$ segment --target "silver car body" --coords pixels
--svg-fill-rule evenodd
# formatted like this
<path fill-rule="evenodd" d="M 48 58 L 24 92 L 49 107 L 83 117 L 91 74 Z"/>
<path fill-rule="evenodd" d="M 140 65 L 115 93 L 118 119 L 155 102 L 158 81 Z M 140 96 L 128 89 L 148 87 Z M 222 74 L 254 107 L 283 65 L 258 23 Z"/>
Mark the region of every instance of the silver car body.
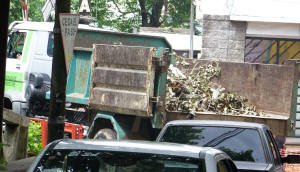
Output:
<path fill-rule="evenodd" d="M 209 172 L 217 172 L 217 162 L 221 160 L 228 160 L 232 162 L 229 156 L 223 152 L 219 150 L 207 147 L 206 148 L 202 147 L 170 143 L 161 143 L 145 141 L 119 141 L 97 140 L 61 140 L 53 142 L 46 147 L 37 157 L 28 170 L 28 172 L 34 171 L 45 153 L 50 150 L 82 150 L 111 151 L 122 152 L 135 153 L 158 154 L 163 155 L 167 155 L 179 157 L 188 157 L 198 159 L 200 163 L 204 159 L 206 171 Z"/>

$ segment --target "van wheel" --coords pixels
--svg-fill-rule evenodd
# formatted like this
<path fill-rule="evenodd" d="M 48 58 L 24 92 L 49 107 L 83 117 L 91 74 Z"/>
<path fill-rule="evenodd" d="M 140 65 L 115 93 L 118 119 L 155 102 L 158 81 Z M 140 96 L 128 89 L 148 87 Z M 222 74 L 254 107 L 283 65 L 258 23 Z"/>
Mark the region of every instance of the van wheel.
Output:
<path fill-rule="evenodd" d="M 115 140 L 117 139 L 117 135 L 115 131 L 111 129 L 107 128 L 103 129 L 102 129 L 97 132 L 93 138 L 93 139 L 106 140 Z"/>

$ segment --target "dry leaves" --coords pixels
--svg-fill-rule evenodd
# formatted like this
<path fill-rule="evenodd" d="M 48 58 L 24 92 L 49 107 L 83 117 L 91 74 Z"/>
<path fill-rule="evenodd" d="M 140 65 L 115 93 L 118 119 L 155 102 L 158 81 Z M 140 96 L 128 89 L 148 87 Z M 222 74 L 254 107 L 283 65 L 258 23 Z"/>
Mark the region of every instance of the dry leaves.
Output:
<path fill-rule="evenodd" d="M 212 62 L 211 64 L 203 65 L 196 65 L 188 75 L 184 75 L 180 70 L 172 65 L 168 69 L 166 101 L 166 107 L 167 111 L 176 111 L 185 112 L 190 114 L 195 115 L 195 112 L 208 112 L 206 111 L 214 112 L 218 114 L 248 115 L 252 115 L 257 116 L 262 115 L 262 112 L 258 112 L 255 106 L 247 104 L 247 100 L 246 98 L 232 93 L 226 92 L 225 88 L 222 88 L 222 86 L 212 82 L 212 79 L 220 76 L 221 69 L 220 68 L 218 62 Z M 177 56 L 175 59 L 177 64 L 188 67 L 189 64 L 183 60 L 183 58 Z"/>

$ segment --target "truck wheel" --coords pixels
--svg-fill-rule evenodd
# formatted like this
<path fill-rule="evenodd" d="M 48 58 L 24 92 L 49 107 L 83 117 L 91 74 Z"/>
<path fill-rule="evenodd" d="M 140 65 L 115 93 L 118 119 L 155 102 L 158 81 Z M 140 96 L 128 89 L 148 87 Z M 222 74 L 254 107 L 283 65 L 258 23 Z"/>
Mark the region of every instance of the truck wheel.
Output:
<path fill-rule="evenodd" d="M 106 140 L 115 140 L 117 139 L 117 135 L 115 131 L 111 129 L 107 128 L 103 129 L 102 129 L 97 132 L 93 138 L 93 139 Z"/>

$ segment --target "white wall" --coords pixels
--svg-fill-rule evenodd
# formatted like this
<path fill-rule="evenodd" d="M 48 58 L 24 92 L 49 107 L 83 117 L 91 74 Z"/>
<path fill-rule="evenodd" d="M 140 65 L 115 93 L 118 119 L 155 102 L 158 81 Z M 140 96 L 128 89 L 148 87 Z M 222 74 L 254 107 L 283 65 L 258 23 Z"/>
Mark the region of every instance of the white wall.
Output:
<path fill-rule="evenodd" d="M 232 0 L 200 0 L 199 6 L 200 4 L 200 10 L 199 12 L 203 14 L 216 15 L 230 15 L 230 10 L 232 9 L 228 8 L 232 6 Z"/>
<path fill-rule="evenodd" d="M 230 15 L 232 20 L 256 21 L 272 22 L 291 23 L 300 23 L 300 11 L 299 9 L 300 5 L 300 1 L 298 0 L 234 0 L 234 5 L 233 7 Z"/>
<path fill-rule="evenodd" d="M 250 21 L 276 22 L 291 23 L 300 23 L 300 0 L 201 0 L 200 6 L 201 10 L 200 10 L 203 14 L 218 15 L 230 15 L 231 20 Z"/>
<path fill-rule="evenodd" d="M 171 45 L 173 49 L 178 50 L 184 51 L 185 50 L 189 50 L 190 48 L 190 35 L 184 34 L 174 34 L 151 32 L 139 32 L 140 34 L 154 36 L 158 36 L 165 37 L 167 40 Z M 202 46 L 202 38 L 203 37 L 194 35 L 193 40 L 193 46 L 194 50 L 196 50 L 200 51 Z"/>
<path fill-rule="evenodd" d="M 247 21 L 247 26 L 246 35 L 249 36 L 266 37 L 287 38 L 296 39 L 300 39 L 300 0 L 201 0 L 200 6 L 200 10 L 202 14 L 211 15 L 229 15 L 231 21 Z"/>
<path fill-rule="evenodd" d="M 248 24 L 246 34 L 247 36 L 262 37 L 281 38 L 300 39 L 300 24 L 295 24 L 277 23 L 273 23 L 253 22 L 248 22 Z"/>

